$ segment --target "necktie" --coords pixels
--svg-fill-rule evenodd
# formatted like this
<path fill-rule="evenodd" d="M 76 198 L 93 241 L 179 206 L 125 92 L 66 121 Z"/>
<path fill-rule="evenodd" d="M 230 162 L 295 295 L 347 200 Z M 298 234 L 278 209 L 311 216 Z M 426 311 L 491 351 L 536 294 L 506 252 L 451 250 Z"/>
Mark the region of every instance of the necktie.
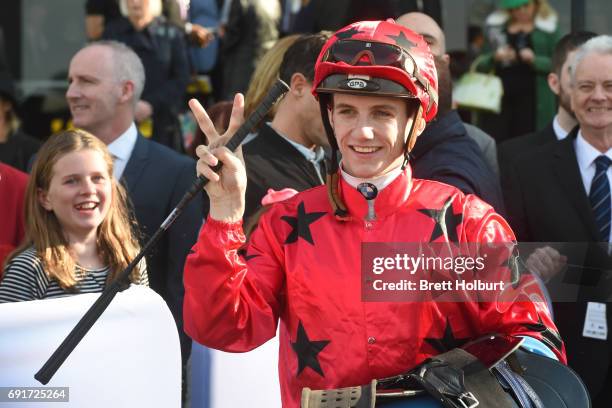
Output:
<path fill-rule="evenodd" d="M 606 173 L 612 161 L 612 160 L 606 156 L 602 155 L 597 157 L 595 161 L 596 169 L 595 175 L 593 179 L 589 195 L 589 199 L 594 213 L 596 224 L 600 232 L 600 237 L 603 242 L 608 242 L 610 234 L 610 227 L 612 208 L 610 188 L 610 184 Z"/>
<path fill-rule="evenodd" d="M 111 153 L 111 156 L 113 160 L 113 171 L 115 179 L 118 180 L 121 178 L 122 169 L 120 167 L 120 163 L 119 159 L 116 155 Z"/>

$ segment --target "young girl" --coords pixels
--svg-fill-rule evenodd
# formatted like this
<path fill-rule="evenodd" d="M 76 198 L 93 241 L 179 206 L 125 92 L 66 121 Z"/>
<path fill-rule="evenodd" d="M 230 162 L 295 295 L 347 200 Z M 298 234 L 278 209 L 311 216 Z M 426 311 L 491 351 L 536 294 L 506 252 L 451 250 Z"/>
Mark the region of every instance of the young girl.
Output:
<path fill-rule="evenodd" d="M 27 188 L 25 201 L 26 223 L 26 235 L 23 243 L 7 259 L 3 279 L 0 283 L 0 303 L 59 297 L 71 294 L 99 292 L 120 273 L 137 254 L 139 247 L 133 232 L 133 224 L 128 217 L 125 191 L 113 177 L 113 160 L 104 143 L 89 133 L 79 130 L 69 130 L 50 137 L 38 153 Z M 144 262 L 130 275 L 133 283 L 149 285 Z"/>

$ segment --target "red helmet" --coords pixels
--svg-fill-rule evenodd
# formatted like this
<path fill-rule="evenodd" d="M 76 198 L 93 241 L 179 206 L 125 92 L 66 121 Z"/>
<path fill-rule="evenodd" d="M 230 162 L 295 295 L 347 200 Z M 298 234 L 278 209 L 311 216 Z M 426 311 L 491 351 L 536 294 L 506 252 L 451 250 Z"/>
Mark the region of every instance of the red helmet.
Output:
<path fill-rule="evenodd" d="M 315 75 L 312 92 L 317 98 L 319 94 L 340 92 L 409 98 L 418 99 L 421 105 L 424 119 L 428 122 L 436 115 L 438 102 L 437 85 L 437 75 L 433 57 L 423 37 L 389 19 L 385 21 L 366 21 L 353 23 L 335 33 L 324 45 L 315 65 Z"/>

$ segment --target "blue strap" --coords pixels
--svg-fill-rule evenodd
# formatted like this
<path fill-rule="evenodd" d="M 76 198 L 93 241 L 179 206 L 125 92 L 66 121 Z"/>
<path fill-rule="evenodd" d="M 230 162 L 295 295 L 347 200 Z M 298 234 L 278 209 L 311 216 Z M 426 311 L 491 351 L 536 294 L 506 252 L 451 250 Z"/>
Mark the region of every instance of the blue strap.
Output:
<path fill-rule="evenodd" d="M 518 336 L 524 338 L 523 342 L 520 347 L 532 353 L 550 358 L 558 361 L 557 357 L 552 350 L 540 341 L 532 337 L 526 336 Z"/>

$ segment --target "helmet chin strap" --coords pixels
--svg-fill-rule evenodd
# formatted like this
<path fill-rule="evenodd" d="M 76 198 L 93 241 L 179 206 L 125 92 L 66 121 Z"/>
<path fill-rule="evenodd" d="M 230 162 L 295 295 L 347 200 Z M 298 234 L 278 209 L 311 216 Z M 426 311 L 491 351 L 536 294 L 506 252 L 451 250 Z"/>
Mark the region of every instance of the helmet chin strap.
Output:
<path fill-rule="evenodd" d="M 416 112 L 414 116 L 409 134 L 405 144 L 404 151 L 404 159 L 402 165 L 402 170 L 404 170 L 413 156 L 411 155 L 411 151 L 413 147 L 417 137 L 418 126 L 417 125 L 422 114 L 423 107 L 419 104 Z"/>
<path fill-rule="evenodd" d="M 324 127 L 331 149 L 331 158 L 326 167 L 327 171 L 326 178 L 326 186 L 329 200 L 334 212 L 335 217 L 341 221 L 348 221 L 349 217 L 347 209 L 338 192 L 339 171 L 338 160 L 338 148 L 333 129 L 329 120 L 328 111 L 328 107 L 331 101 L 331 96 L 327 94 L 319 94 L 319 102 L 320 110 Z"/>

